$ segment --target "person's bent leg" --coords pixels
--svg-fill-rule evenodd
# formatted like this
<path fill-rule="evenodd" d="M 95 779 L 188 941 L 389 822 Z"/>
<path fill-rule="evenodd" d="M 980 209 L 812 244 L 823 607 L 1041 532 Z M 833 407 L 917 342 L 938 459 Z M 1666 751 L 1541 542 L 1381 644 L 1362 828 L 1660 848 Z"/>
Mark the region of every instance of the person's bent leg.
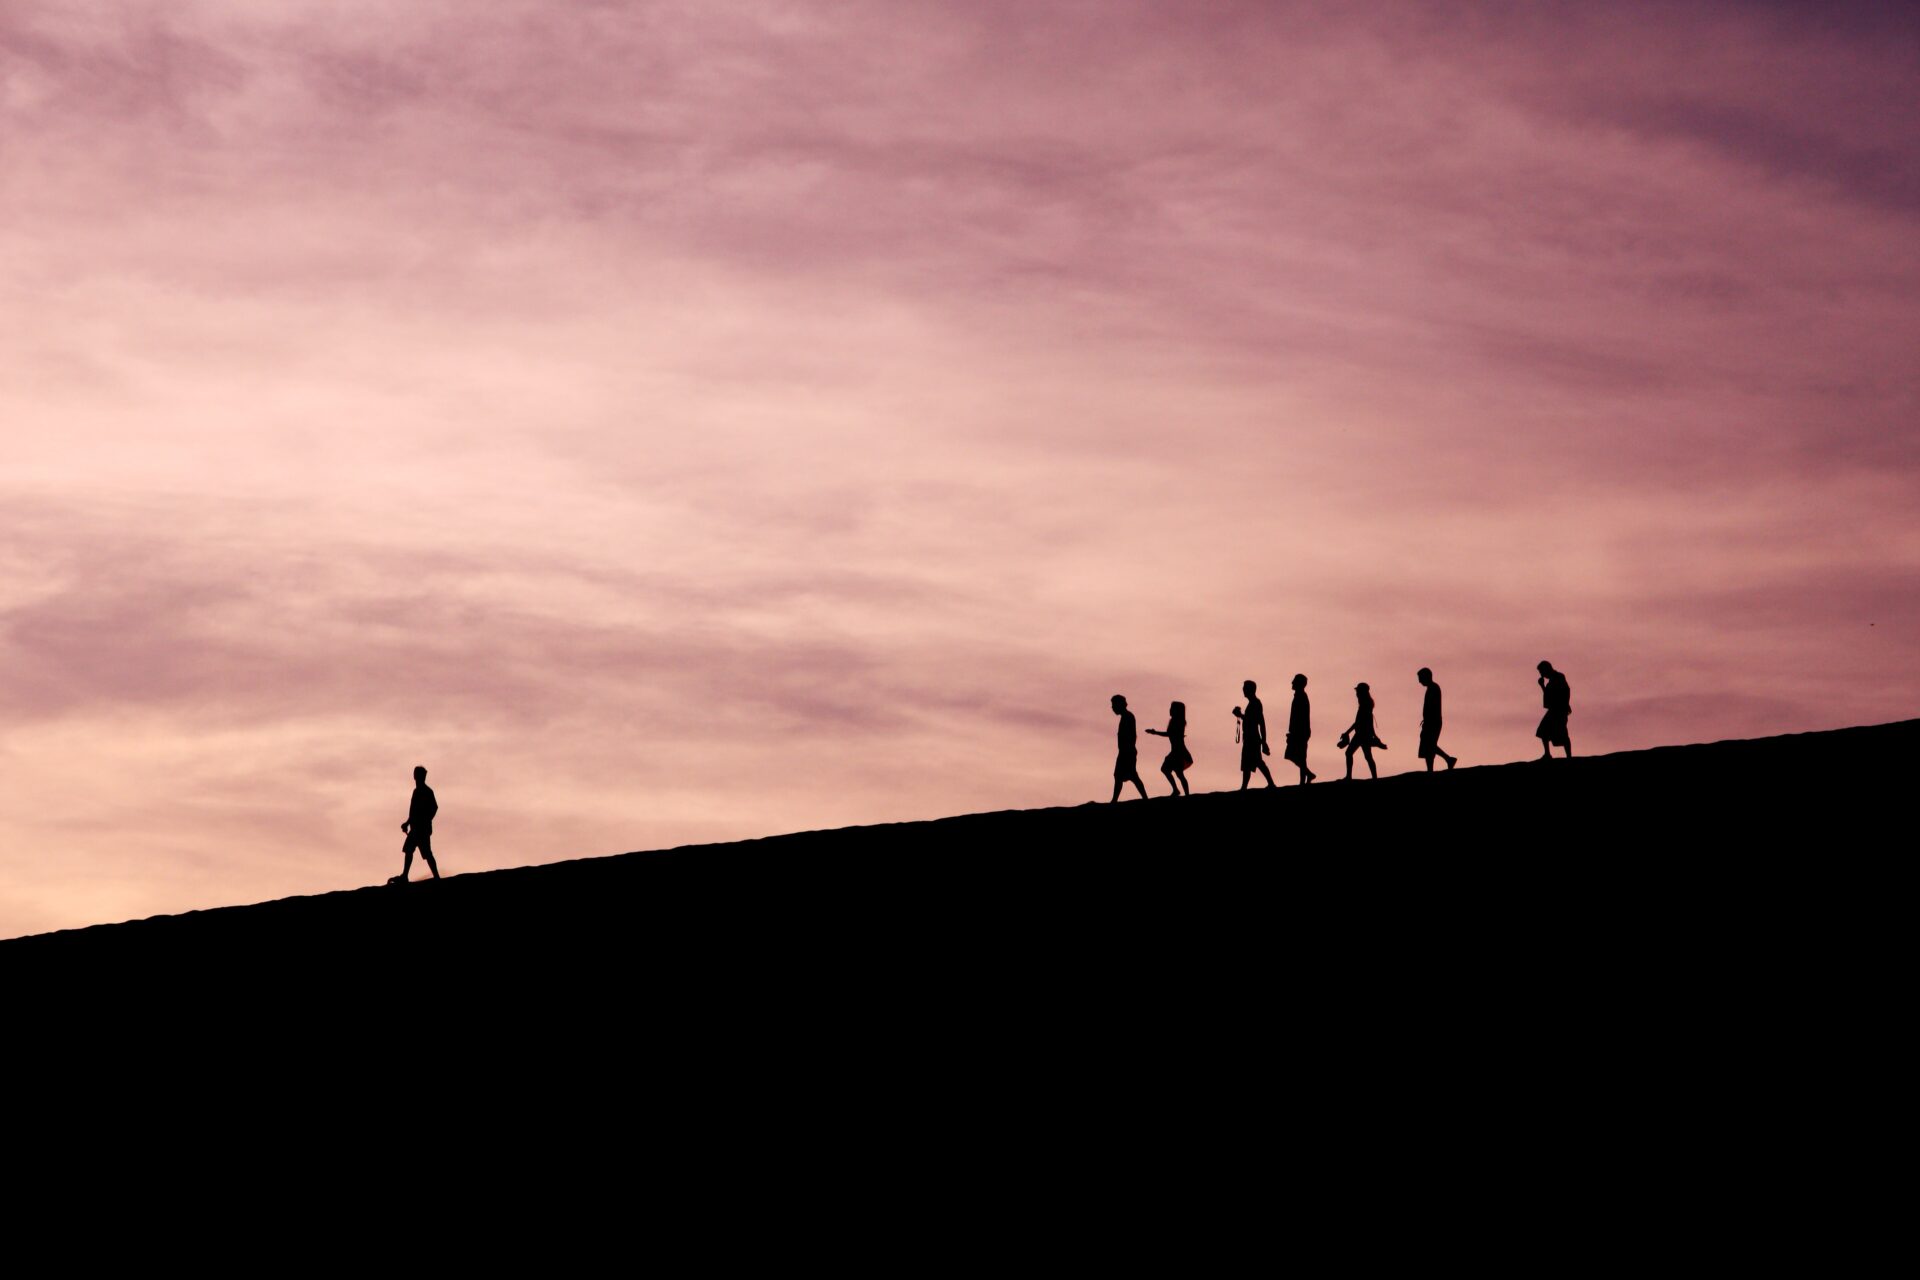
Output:
<path fill-rule="evenodd" d="M 441 878 L 437 868 L 437 863 L 430 849 L 423 846 L 420 854 L 432 873 L 432 878 L 436 880 Z"/>
<path fill-rule="evenodd" d="M 1351 746 L 1346 749 L 1345 756 L 1345 780 L 1352 780 L 1353 759 L 1357 748 Z"/>
<path fill-rule="evenodd" d="M 1371 745 L 1363 747 L 1363 754 L 1369 771 L 1370 777 L 1377 779 L 1377 769 L 1373 755 Z"/>
<path fill-rule="evenodd" d="M 1242 782 L 1239 789 L 1243 791 L 1247 789 L 1252 775 L 1250 771 L 1243 771 L 1242 776 Z"/>

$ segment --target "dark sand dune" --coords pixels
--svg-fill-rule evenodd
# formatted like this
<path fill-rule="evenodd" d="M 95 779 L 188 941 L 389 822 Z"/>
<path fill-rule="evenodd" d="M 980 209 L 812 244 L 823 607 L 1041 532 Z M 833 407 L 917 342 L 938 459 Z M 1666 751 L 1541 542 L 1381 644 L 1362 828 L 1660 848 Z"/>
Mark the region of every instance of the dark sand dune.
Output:
<path fill-rule="evenodd" d="M 108 963 L 129 972 L 185 965 L 316 976 L 353 970 L 422 976 L 450 995 L 491 979 L 705 991 L 722 982 L 791 987 L 817 981 L 922 1000 L 931 987 L 995 988 L 1028 1008 L 1043 1005 L 1042 986 L 1125 985 L 1201 1003 L 1226 991 L 1265 1002 L 1308 999 L 1332 976 L 1413 988 L 1445 974 L 1566 997 L 1576 988 L 1642 973 L 1676 960 L 1771 962 L 1799 935 L 1852 947 L 1845 921 L 1872 913 L 1906 842 L 1874 830 L 1908 791 L 1897 777 L 1920 747 L 1920 720 L 1883 726 L 1281 789 L 969 816 L 607 857 L 267 902 L 0 942 L 0 964 L 19 972 Z M 1336 756 L 1326 749 L 1315 763 L 1331 775 Z"/>
<path fill-rule="evenodd" d="M 972 816 L 596 859 L 159 918 L 0 943 L 18 1107 L 56 1126 L 93 1122 L 103 1152 L 158 1123 L 339 1175 L 376 1208 L 413 1189 L 370 1178 L 390 1153 L 430 1197 L 504 1185 L 545 1187 L 625 1223 L 639 1182 L 669 1186 L 693 1215 L 752 1202 L 755 1184 L 829 1235 L 879 1248 L 925 1214 L 947 1215 L 913 1250 L 1030 1220 L 1131 1249 L 1139 1231 L 1169 1230 L 1182 1258 L 1228 1226 L 1277 1254 L 1643 1261 L 1683 1226 L 1718 1257 L 1729 1239 L 1766 1240 L 1772 1256 L 1830 1260 L 1850 1218 L 1886 1198 L 1877 1170 L 1909 1004 L 1904 769 L 1920 740 L 1915 723 L 1283 790 Z M 1799 1246 L 1775 1244 L 1772 1217 L 1807 1225 Z"/>

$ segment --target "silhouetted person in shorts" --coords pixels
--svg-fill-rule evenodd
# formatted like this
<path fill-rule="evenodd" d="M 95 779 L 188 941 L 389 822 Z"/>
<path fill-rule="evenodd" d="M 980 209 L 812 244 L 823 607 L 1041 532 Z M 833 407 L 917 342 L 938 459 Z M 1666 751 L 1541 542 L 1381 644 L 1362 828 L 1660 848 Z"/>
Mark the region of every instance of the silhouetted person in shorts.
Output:
<path fill-rule="evenodd" d="M 1176 701 L 1170 704 L 1168 727 L 1165 731 L 1149 728 L 1144 732 L 1168 738 L 1169 751 L 1159 769 L 1170 783 L 1174 795 L 1191 794 L 1184 771 L 1194 763 L 1186 745 L 1186 709 L 1183 702 Z"/>
<path fill-rule="evenodd" d="M 437 811 L 437 802 L 433 792 L 426 782 L 427 771 L 424 766 L 416 766 L 413 771 L 415 784 L 411 799 L 408 818 L 400 827 L 408 835 L 403 847 L 405 858 L 402 872 L 389 880 L 388 884 L 402 884 L 408 881 L 414 853 L 416 848 L 432 872 L 433 879 L 438 880 L 440 876 L 431 847 L 432 824 Z"/>
<path fill-rule="evenodd" d="M 1268 788 L 1276 785 L 1263 756 L 1270 754 L 1263 705 L 1256 695 L 1256 681 L 1248 680 L 1243 683 L 1243 692 L 1247 704 L 1244 712 L 1236 707 L 1233 714 L 1240 722 L 1237 737 L 1241 744 L 1241 756 L 1240 765 L 1243 776 L 1241 790 L 1246 790 L 1252 775 L 1256 770 L 1265 778 Z"/>
<path fill-rule="evenodd" d="M 1127 708 L 1126 699 L 1120 695 L 1114 695 L 1111 700 L 1112 711 L 1119 717 L 1117 736 L 1118 751 L 1114 771 L 1114 787 L 1110 803 L 1118 801 L 1123 783 L 1131 781 L 1139 791 L 1142 799 L 1147 799 L 1147 794 L 1137 771 L 1136 718 Z"/>
<path fill-rule="evenodd" d="M 1447 769 L 1451 770 L 1458 761 L 1439 747 L 1439 737 L 1442 725 L 1442 696 L 1440 686 L 1433 680 L 1431 669 L 1422 667 L 1417 674 L 1417 680 L 1425 688 L 1418 753 L 1425 762 L 1427 772 L 1433 771 L 1435 757 L 1445 760 Z"/>
<path fill-rule="evenodd" d="M 1549 662 L 1543 660 L 1537 664 L 1538 677 L 1537 682 L 1541 689 L 1545 711 L 1535 734 L 1543 743 L 1542 760 L 1550 759 L 1552 746 L 1563 747 L 1566 757 L 1572 757 L 1568 725 L 1570 713 L 1570 687 L 1564 674 L 1555 670 Z"/>
<path fill-rule="evenodd" d="M 1387 745 L 1377 735 L 1374 724 L 1374 703 L 1367 683 L 1356 684 L 1357 707 L 1355 721 L 1340 737 L 1336 745 L 1346 752 L 1346 780 L 1352 780 L 1353 755 L 1357 750 L 1363 753 L 1371 777 L 1377 778 L 1377 769 L 1372 753 L 1373 748 L 1386 749 Z"/>
<path fill-rule="evenodd" d="M 1300 784 L 1309 783 L 1318 776 L 1307 767 L 1307 747 L 1311 735 L 1310 704 L 1306 693 L 1307 679 L 1303 674 L 1296 674 L 1292 681 L 1293 696 L 1290 708 L 1283 757 L 1298 766 Z"/>

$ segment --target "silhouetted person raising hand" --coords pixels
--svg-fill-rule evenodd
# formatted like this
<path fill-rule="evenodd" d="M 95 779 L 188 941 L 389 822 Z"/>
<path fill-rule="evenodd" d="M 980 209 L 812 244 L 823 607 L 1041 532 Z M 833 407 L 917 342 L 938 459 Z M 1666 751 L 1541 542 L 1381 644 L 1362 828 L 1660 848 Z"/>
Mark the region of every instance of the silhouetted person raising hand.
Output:
<path fill-rule="evenodd" d="M 1435 757 L 1444 759 L 1450 771 L 1458 761 L 1439 747 L 1439 737 L 1442 724 L 1442 698 L 1440 686 L 1433 680 L 1431 669 L 1423 667 L 1417 673 L 1417 680 L 1425 689 L 1418 754 L 1425 762 L 1427 771 L 1432 772 Z"/>
<path fill-rule="evenodd" d="M 423 766 L 416 766 L 413 771 L 415 784 L 410 803 L 408 819 L 400 825 L 408 835 L 403 847 L 405 858 L 402 872 L 389 880 L 389 884 L 407 883 L 416 847 L 429 867 L 435 880 L 440 877 L 430 843 L 433 820 L 437 812 L 437 803 L 433 791 L 426 783 L 427 769 Z"/>
<path fill-rule="evenodd" d="M 1556 745 L 1563 747 L 1566 757 L 1572 757 L 1568 725 L 1570 713 L 1570 687 L 1564 674 L 1555 670 L 1549 662 L 1543 660 L 1537 664 L 1538 677 L 1537 683 L 1541 689 L 1545 711 L 1535 734 L 1543 743 L 1542 760 L 1551 759 L 1551 748 Z"/>
<path fill-rule="evenodd" d="M 1292 681 L 1293 694 L 1285 740 L 1284 758 L 1298 766 L 1300 784 L 1309 783 L 1318 776 L 1307 767 L 1307 747 L 1311 735 L 1310 704 L 1306 693 L 1307 679 L 1303 674 L 1296 674 Z"/>
<path fill-rule="evenodd" d="M 1372 753 L 1373 748 L 1386 749 L 1387 745 L 1376 734 L 1374 724 L 1374 703 L 1367 683 L 1363 682 L 1355 686 L 1357 702 L 1356 716 L 1351 726 L 1338 739 L 1337 746 L 1346 752 L 1346 780 L 1352 780 L 1353 755 L 1357 750 L 1363 753 L 1371 777 L 1377 778 L 1377 769 Z"/>
<path fill-rule="evenodd" d="M 1194 763 L 1186 745 L 1186 709 L 1183 702 L 1176 701 L 1170 704 L 1168 727 L 1165 731 L 1148 728 L 1146 733 L 1168 738 L 1169 751 L 1160 768 L 1172 787 L 1174 795 L 1191 794 L 1184 771 Z"/>
<path fill-rule="evenodd" d="M 1234 708 L 1234 714 L 1240 721 L 1237 737 L 1241 744 L 1241 756 L 1240 765 L 1243 776 L 1241 790 L 1246 789 L 1255 770 L 1265 777 L 1268 788 L 1276 785 L 1263 756 L 1270 754 L 1263 705 L 1256 695 L 1256 681 L 1248 680 L 1243 683 L 1243 694 L 1246 699 L 1246 709 Z"/>
<path fill-rule="evenodd" d="M 1111 699 L 1112 710 L 1119 718 L 1117 737 L 1118 752 L 1114 769 L 1114 786 L 1110 803 L 1118 801 L 1123 783 L 1131 781 L 1139 791 L 1142 799 L 1147 799 L 1147 794 L 1137 771 L 1137 745 L 1135 716 L 1127 709 L 1126 698 L 1115 694 Z"/>

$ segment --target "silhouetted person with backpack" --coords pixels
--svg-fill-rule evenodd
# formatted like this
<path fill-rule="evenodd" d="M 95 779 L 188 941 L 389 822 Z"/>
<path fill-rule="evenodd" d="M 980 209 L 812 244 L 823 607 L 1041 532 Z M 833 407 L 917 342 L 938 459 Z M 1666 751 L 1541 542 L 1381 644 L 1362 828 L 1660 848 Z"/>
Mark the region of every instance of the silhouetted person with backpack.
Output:
<path fill-rule="evenodd" d="M 1355 686 L 1357 701 L 1356 717 L 1351 726 L 1338 739 L 1337 746 L 1346 752 L 1346 780 L 1352 780 L 1352 765 L 1354 753 L 1358 751 L 1363 753 L 1371 777 L 1377 779 L 1377 769 L 1372 753 L 1373 748 L 1387 749 L 1387 745 L 1377 735 L 1374 724 L 1374 703 L 1367 683 L 1363 682 Z"/>
<path fill-rule="evenodd" d="M 1538 677 L 1537 682 L 1541 689 L 1545 711 L 1535 733 L 1543 745 L 1542 760 L 1551 759 L 1551 748 L 1556 745 L 1563 748 L 1568 759 L 1572 757 L 1568 725 L 1570 713 L 1570 687 L 1564 674 L 1555 670 L 1549 662 L 1543 660 L 1537 664 Z"/>
<path fill-rule="evenodd" d="M 1186 709 L 1183 702 L 1176 701 L 1170 704 L 1168 728 L 1164 731 L 1148 728 L 1145 733 L 1168 738 L 1169 751 L 1159 769 L 1171 784 L 1173 795 L 1191 794 L 1184 771 L 1194 763 L 1186 745 Z"/>
<path fill-rule="evenodd" d="M 1435 757 L 1445 759 L 1448 771 L 1456 765 L 1458 759 L 1439 748 L 1439 737 L 1442 725 L 1442 699 L 1441 688 L 1433 679 L 1431 669 L 1423 667 L 1417 673 L 1417 680 L 1425 688 L 1418 753 L 1425 762 L 1427 771 L 1432 772 Z"/>
<path fill-rule="evenodd" d="M 411 799 L 408 818 L 400 827 L 408 835 L 403 847 L 405 858 L 402 873 L 389 879 L 388 884 L 403 884 L 408 882 L 414 852 L 416 848 L 432 872 L 433 879 L 438 880 L 440 876 L 430 844 L 433 820 L 437 812 L 437 803 L 433 791 L 426 783 L 427 769 L 423 766 L 416 766 L 413 771 L 415 784 Z"/>
<path fill-rule="evenodd" d="M 1318 776 L 1307 767 L 1307 747 L 1311 735 L 1310 704 L 1306 693 L 1307 679 L 1303 674 L 1296 674 L 1292 681 L 1293 696 L 1290 708 L 1283 757 L 1298 766 L 1300 784 L 1307 784 Z"/>
<path fill-rule="evenodd" d="M 1137 746 L 1135 717 L 1127 708 L 1126 698 L 1115 694 L 1111 700 L 1112 711 L 1120 718 L 1117 733 L 1118 752 L 1114 769 L 1114 787 L 1110 803 L 1118 801 L 1123 783 L 1131 781 L 1139 791 L 1142 799 L 1147 799 L 1147 793 L 1137 771 Z"/>
<path fill-rule="evenodd" d="M 1237 732 L 1237 739 L 1241 744 L 1241 769 L 1243 776 L 1241 790 L 1246 790 L 1252 775 L 1256 770 L 1264 777 L 1269 788 L 1276 785 L 1268 767 L 1262 757 L 1270 754 L 1263 705 L 1256 695 L 1256 681 L 1248 680 L 1242 683 L 1247 705 L 1244 711 L 1236 707 L 1233 713 L 1240 722 Z"/>

